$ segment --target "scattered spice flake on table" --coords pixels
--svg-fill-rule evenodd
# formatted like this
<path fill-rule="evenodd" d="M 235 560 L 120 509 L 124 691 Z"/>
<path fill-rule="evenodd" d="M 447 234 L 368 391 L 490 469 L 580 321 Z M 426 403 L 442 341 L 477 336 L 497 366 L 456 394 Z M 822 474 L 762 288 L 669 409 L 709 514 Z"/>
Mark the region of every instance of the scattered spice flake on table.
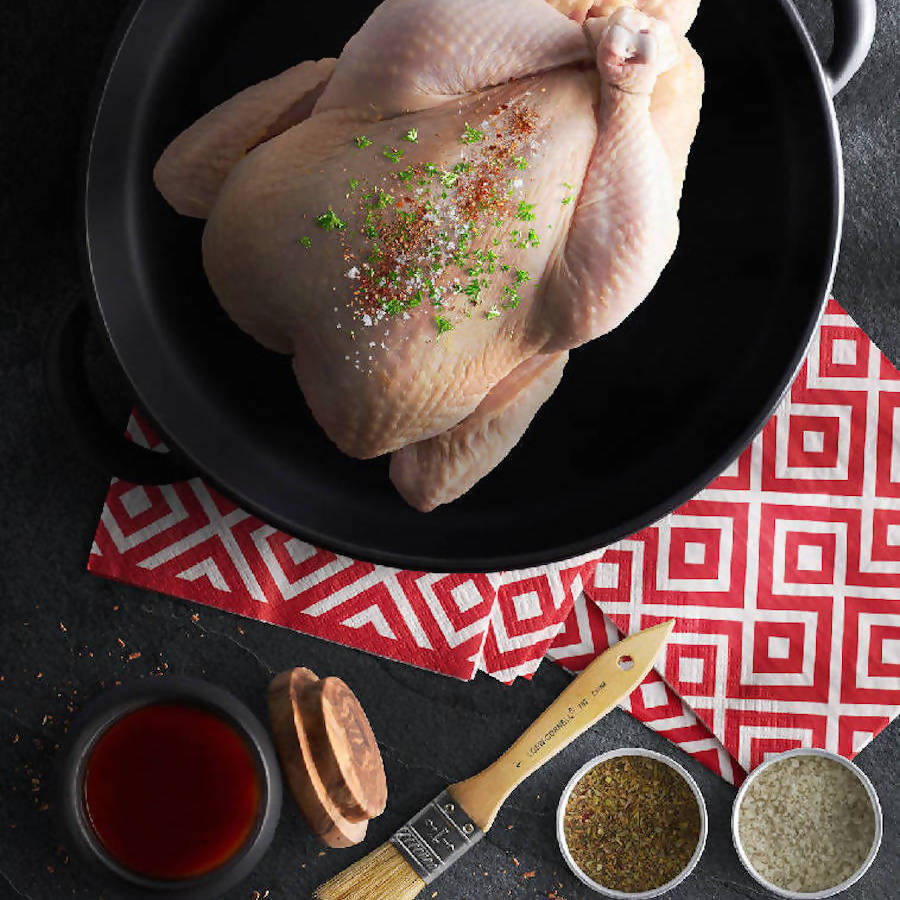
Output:
<path fill-rule="evenodd" d="M 363 135 L 354 138 L 354 142 L 357 147 L 361 149 L 367 148 L 373 144 L 373 141 Z"/>
<path fill-rule="evenodd" d="M 690 786 L 673 768 L 655 759 L 638 756 L 622 756 L 601 763 L 585 775 L 574 788 L 566 807 L 563 826 L 565 840 L 574 861 L 587 876 L 607 888 L 632 893 L 651 890 L 672 880 L 687 866 L 699 841 L 701 823 L 699 806 Z"/>
<path fill-rule="evenodd" d="M 404 135 L 403 140 L 413 143 L 418 143 L 418 132 L 416 128 L 412 128 Z"/>
<path fill-rule="evenodd" d="M 298 243 L 306 249 L 310 249 L 312 246 L 312 241 L 310 237 L 304 236 L 299 239 Z"/>

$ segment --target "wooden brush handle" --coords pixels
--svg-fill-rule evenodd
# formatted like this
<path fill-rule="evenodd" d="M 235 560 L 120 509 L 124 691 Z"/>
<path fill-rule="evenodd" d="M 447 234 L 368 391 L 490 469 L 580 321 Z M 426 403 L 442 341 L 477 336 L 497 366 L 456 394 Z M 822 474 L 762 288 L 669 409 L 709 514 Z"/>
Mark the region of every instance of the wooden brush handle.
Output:
<path fill-rule="evenodd" d="M 674 619 L 642 631 L 616 644 L 592 662 L 498 760 L 482 772 L 449 788 L 449 792 L 482 831 L 490 828 L 503 802 L 519 784 L 595 723 L 635 688 L 645 677 L 672 630 Z"/>

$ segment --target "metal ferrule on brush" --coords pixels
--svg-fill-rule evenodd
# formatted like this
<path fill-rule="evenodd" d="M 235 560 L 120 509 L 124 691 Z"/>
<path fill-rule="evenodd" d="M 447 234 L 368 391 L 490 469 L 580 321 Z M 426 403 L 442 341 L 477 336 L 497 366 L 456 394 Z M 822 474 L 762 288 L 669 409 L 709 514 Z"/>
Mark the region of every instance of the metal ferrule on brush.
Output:
<path fill-rule="evenodd" d="M 438 877 L 482 838 L 483 833 L 447 791 L 444 791 L 394 834 L 390 842 L 427 885 Z"/>

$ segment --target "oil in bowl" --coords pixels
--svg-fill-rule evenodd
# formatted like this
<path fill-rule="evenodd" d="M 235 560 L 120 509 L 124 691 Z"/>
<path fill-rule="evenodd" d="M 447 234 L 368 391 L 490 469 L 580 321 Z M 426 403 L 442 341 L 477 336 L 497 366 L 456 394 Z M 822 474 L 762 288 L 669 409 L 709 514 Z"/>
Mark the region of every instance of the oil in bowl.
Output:
<path fill-rule="evenodd" d="M 210 710 L 184 703 L 164 703 L 145 706 L 114 722 L 100 737 L 88 758 L 84 778 L 84 802 L 86 815 L 102 846 L 111 857 L 129 870 L 154 879 L 174 881 L 199 877 L 227 863 L 244 845 L 256 826 L 262 792 L 258 767 L 246 741 L 232 725 Z"/>
<path fill-rule="evenodd" d="M 688 877 L 699 859 L 706 841 L 707 819 L 705 804 L 696 783 L 681 766 L 664 756 L 641 749 L 624 749 L 600 756 L 577 771 L 563 793 L 558 810 L 557 831 L 562 854 L 575 875 L 596 892 L 616 898 L 649 898 L 661 895 Z"/>
<path fill-rule="evenodd" d="M 224 689 L 199 679 L 168 676 L 141 680 L 107 690 L 95 698 L 74 718 L 58 762 L 59 812 L 67 843 L 118 896 L 138 898 L 161 892 L 170 900 L 217 900 L 252 871 L 272 841 L 280 810 L 282 789 L 275 751 L 262 725 L 245 705 Z"/>
<path fill-rule="evenodd" d="M 861 770 L 843 758 L 825 751 L 800 749 L 776 756 L 755 770 L 740 791 L 735 801 L 732 825 L 734 843 L 743 864 L 757 881 L 777 895 L 788 898 L 824 898 L 840 893 L 860 878 L 873 861 L 880 843 L 882 827 L 880 807 L 873 787 Z"/>

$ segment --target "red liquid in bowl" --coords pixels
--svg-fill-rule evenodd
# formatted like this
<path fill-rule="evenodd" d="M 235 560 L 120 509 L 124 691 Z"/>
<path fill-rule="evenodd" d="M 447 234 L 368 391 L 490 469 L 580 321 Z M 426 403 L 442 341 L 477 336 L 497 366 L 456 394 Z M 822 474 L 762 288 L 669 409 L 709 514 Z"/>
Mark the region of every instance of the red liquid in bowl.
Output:
<path fill-rule="evenodd" d="M 183 704 L 158 704 L 142 708 L 113 723 L 98 740 L 89 757 L 84 780 L 84 803 L 87 816 L 102 846 L 113 859 L 134 872 L 159 880 L 183 880 L 203 875 L 223 865 L 241 849 L 254 829 L 260 805 L 261 787 L 257 765 L 245 739 L 230 723 L 204 708 Z"/>

